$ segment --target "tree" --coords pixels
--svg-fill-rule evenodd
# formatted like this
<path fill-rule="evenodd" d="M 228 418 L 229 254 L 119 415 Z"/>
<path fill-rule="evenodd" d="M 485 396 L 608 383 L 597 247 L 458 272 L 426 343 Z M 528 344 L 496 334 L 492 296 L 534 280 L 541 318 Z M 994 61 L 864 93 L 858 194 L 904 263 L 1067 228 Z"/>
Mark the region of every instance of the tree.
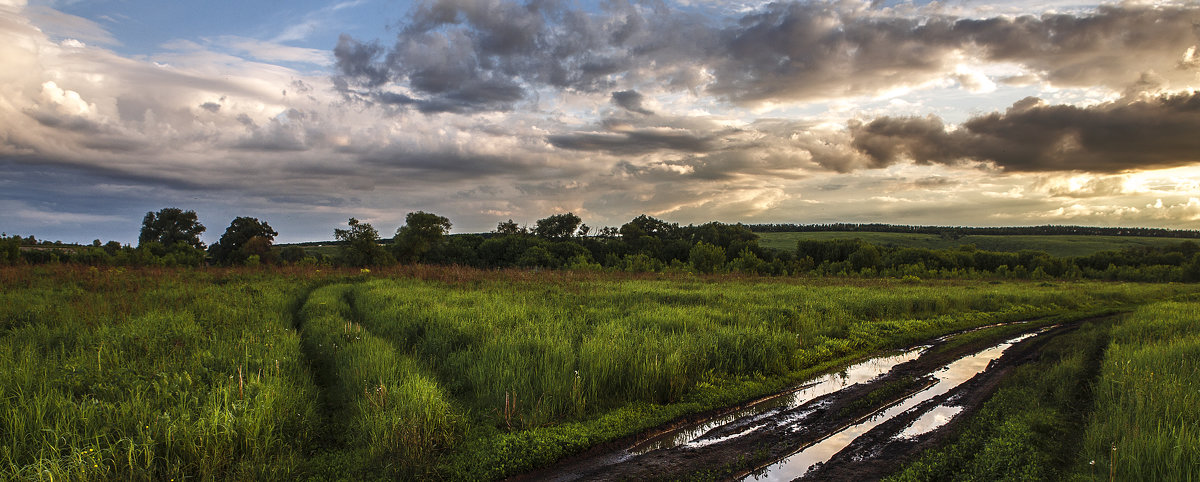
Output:
<path fill-rule="evenodd" d="M 278 234 L 266 222 L 250 217 L 236 217 L 219 240 L 209 248 L 209 253 L 218 264 L 243 264 L 250 255 L 259 255 L 261 260 L 266 261 L 269 256 L 271 243 Z"/>
<path fill-rule="evenodd" d="M 378 232 L 370 223 L 363 223 L 354 218 L 349 218 L 348 229 L 335 229 L 335 238 L 343 243 L 341 247 L 341 257 L 345 264 L 358 267 L 387 264 L 394 260 L 379 244 L 379 237 Z"/>
<path fill-rule="evenodd" d="M 876 247 L 868 243 L 864 243 L 860 248 L 849 256 L 849 260 L 854 270 L 860 272 L 866 268 L 878 268 L 881 261 L 881 255 Z"/>
<path fill-rule="evenodd" d="M 740 252 L 738 257 L 731 261 L 730 265 L 734 271 L 747 274 L 760 274 L 766 269 L 767 265 L 765 261 L 758 257 L 754 251 L 747 247 Z"/>
<path fill-rule="evenodd" d="M 510 235 L 521 234 L 525 232 L 525 230 L 521 228 L 511 219 L 499 223 L 495 232 L 495 233 L 503 235 Z"/>
<path fill-rule="evenodd" d="M 20 249 L 22 238 L 18 236 L 8 237 L 0 234 L 0 264 L 6 264 L 15 265 L 21 262 Z"/>
<path fill-rule="evenodd" d="M 304 248 L 300 246 L 285 246 L 280 253 L 280 259 L 285 262 L 290 263 L 295 263 L 301 261 L 307 254 Z"/>
<path fill-rule="evenodd" d="M 247 264 L 253 264 L 264 263 L 273 264 L 275 261 L 275 253 L 271 250 L 272 245 L 271 240 L 263 236 L 254 236 L 245 243 L 239 251 L 241 255 L 245 256 L 243 262 Z M 249 262 L 254 259 L 254 263 Z"/>
<path fill-rule="evenodd" d="M 184 211 L 174 207 L 162 209 L 156 213 L 150 211 L 145 215 L 139 238 L 139 246 L 151 242 L 157 242 L 166 247 L 173 247 L 179 242 L 183 242 L 196 249 L 203 249 L 204 245 L 198 237 L 207 229 L 199 223 L 195 211 Z"/>
<path fill-rule="evenodd" d="M 447 218 L 435 214 L 418 211 L 406 214 L 406 224 L 398 229 L 393 239 L 393 251 L 397 259 L 404 262 L 417 262 L 441 242 L 453 225 Z"/>
<path fill-rule="evenodd" d="M 564 240 L 573 237 L 581 226 L 582 220 L 576 215 L 570 212 L 563 214 L 556 214 L 537 221 L 534 232 L 537 236 L 547 239 L 554 240 Z"/>
<path fill-rule="evenodd" d="M 1200 253 L 1195 253 L 1187 263 L 1183 265 L 1183 281 L 1194 282 L 1200 281 Z"/>
<path fill-rule="evenodd" d="M 667 222 L 642 214 L 620 227 L 619 232 L 624 240 L 628 243 L 634 244 L 644 237 L 650 237 L 660 239 L 671 239 L 678 236 L 679 228 L 677 224 Z"/>
<path fill-rule="evenodd" d="M 708 274 L 716 272 L 725 264 L 726 256 L 724 248 L 701 241 L 691 248 L 689 255 L 690 262 L 697 272 Z"/>

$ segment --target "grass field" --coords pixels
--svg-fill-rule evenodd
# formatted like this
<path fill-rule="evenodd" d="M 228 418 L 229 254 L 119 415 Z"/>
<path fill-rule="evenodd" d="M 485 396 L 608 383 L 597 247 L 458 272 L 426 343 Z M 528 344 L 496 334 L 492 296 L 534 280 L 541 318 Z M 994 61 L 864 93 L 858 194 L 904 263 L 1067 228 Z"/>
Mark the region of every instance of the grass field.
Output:
<path fill-rule="evenodd" d="M 989 251 L 1014 252 L 1027 249 L 1044 251 L 1055 257 L 1085 256 L 1096 252 L 1137 247 L 1159 247 L 1178 244 L 1185 239 L 1146 237 L 1047 235 L 970 235 L 955 239 L 944 238 L 938 235 L 926 234 L 860 232 L 769 232 L 758 233 L 760 246 L 794 251 L 799 240 L 859 239 L 880 246 L 888 246 L 939 249 L 955 248 L 962 245 L 973 244 L 979 249 Z"/>
<path fill-rule="evenodd" d="M 895 280 L 650 277 L 591 273 L 502 271 L 420 267 L 371 272 L 315 270 L 132 270 L 46 266 L 0 268 L 0 450 L 0 479 L 61 480 L 281 479 L 358 480 L 377 478 L 483 479 L 505 477 L 546 464 L 562 456 L 684 416 L 765 394 L 868 353 L 979 325 L 1049 315 L 1079 316 L 1197 291 L 1195 285 L 936 281 L 913 284 Z"/>

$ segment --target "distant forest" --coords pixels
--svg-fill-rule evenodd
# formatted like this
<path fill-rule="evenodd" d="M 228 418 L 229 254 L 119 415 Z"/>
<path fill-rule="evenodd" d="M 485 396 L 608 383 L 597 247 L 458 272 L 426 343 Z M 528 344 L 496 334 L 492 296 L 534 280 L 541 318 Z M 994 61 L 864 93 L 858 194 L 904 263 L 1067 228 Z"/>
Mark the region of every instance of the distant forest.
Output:
<path fill-rule="evenodd" d="M 866 232 L 927 234 L 959 237 L 969 235 L 1076 235 L 1153 237 L 1168 238 L 1200 238 L 1200 230 L 1177 230 L 1157 228 L 1068 226 L 1056 225 L 1009 227 L 918 226 L 883 224 L 876 223 L 866 224 L 834 223 L 830 224 L 754 224 L 746 225 L 754 232 Z"/>
<path fill-rule="evenodd" d="M 235 218 L 218 241 L 207 247 L 198 238 L 205 230 L 193 211 L 170 208 L 146 214 L 137 247 L 96 240 L 89 246 L 70 246 L 28 238 L 0 235 L 0 265 L 71 263 L 94 266 L 315 266 L 369 268 L 412 263 L 465 266 L 481 269 L 553 269 L 645 273 L 711 274 L 724 273 L 767 276 L 821 276 L 886 277 L 913 280 L 925 278 L 997 278 L 1043 280 L 1093 279 L 1156 282 L 1200 282 L 1200 244 L 1190 239 L 1157 247 L 1141 247 L 1097 252 L 1084 256 L 1057 256 L 1032 248 L 1013 252 L 982 250 L 971 244 L 939 249 L 875 245 L 862 239 L 802 240 L 784 249 L 760 246 L 757 231 L 873 231 L 934 234 L 955 239 L 968 234 L 1015 235 L 1093 235 L 1198 238 L 1197 232 L 1146 228 L 1100 228 L 1065 226 L 979 228 L 841 224 L 815 225 L 745 225 L 714 222 L 685 226 L 642 215 L 617 228 L 607 227 L 594 231 L 573 213 L 556 214 L 537 221 L 534 226 L 521 226 L 511 220 L 499 223 L 491 233 L 450 235 L 451 220 L 432 213 L 412 212 L 389 240 L 371 224 L 351 218 L 345 228 L 334 228 L 334 246 L 273 245 L 276 233 L 267 222 L 248 217 Z"/>

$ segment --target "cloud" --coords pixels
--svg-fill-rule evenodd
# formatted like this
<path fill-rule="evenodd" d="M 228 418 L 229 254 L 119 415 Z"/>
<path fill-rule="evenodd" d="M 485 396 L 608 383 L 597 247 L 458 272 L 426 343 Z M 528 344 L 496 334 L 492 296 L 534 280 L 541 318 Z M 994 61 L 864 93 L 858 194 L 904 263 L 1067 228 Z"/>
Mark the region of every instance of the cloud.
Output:
<path fill-rule="evenodd" d="M 1191 197 L 1186 200 L 1175 203 L 1165 203 L 1160 199 L 1156 199 L 1155 203 L 1146 205 L 1145 209 L 1149 214 L 1149 216 L 1156 219 L 1176 221 L 1187 221 L 1191 222 L 1200 221 L 1200 198 L 1195 197 Z"/>
<path fill-rule="evenodd" d="M 50 8 L 39 6 L 24 6 L 21 13 L 36 24 L 40 30 L 53 37 L 68 39 L 77 39 L 89 43 L 110 46 L 121 45 L 107 29 L 95 22 Z M 23 6 L 25 2 L 16 2 L 18 7 Z"/>
<path fill-rule="evenodd" d="M 1005 113 L 994 113 L 972 118 L 957 129 L 951 129 L 935 117 L 883 117 L 852 126 L 853 145 L 869 157 L 876 168 L 905 160 L 918 162 L 952 164 L 964 161 L 990 162 L 1007 171 L 1021 172 L 1080 171 L 1104 173 L 1183 166 L 1200 163 L 1200 138 L 1194 135 L 1200 128 L 1200 93 L 1183 93 L 1126 99 L 1085 107 L 1066 105 L 1048 105 L 1036 98 L 1027 98 L 1014 104 Z"/>
<path fill-rule="evenodd" d="M 712 220 L 782 222 L 842 221 L 975 222 L 997 213 L 1046 213 L 1071 204 L 1137 208 L 1127 219 L 1178 225 L 1145 206 L 1162 197 L 1165 206 L 1186 205 L 1188 182 L 1137 181 L 1146 187 L 1116 194 L 1107 174 L 1132 168 L 1193 165 L 1194 95 L 1178 93 L 1196 83 L 1195 35 L 1178 29 L 1195 8 L 1127 6 L 1034 17 L 978 15 L 970 19 L 852 1 L 784 3 L 738 10 L 620 1 L 582 8 L 573 2 L 422 1 L 385 42 L 342 36 L 327 54 L 280 44 L 302 32 L 300 28 L 270 42 L 234 36 L 181 40 L 143 57 L 121 56 L 100 40 L 50 35 L 17 9 L 0 9 L 0 168 L 0 197 L 71 214 L 97 203 L 78 195 L 70 206 L 43 204 L 67 191 L 93 193 L 90 182 L 147 188 L 102 199 L 130 199 L 128 230 L 135 231 L 141 214 L 161 203 L 207 205 L 217 215 L 272 214 L 272 225 L 318 227 L 308 239 L 330 236 L 331 227 L 350 216 L 375 219 L 386 232 L 408 211 L 427 210 L 450 216 L 462 230 L 490 230 L 500 218 L 524 222 L 571 209 L 592 225 L 619 224 L 645 211 L 686 223 Z M 1045 95 L 1055 106 L 1031 99 L 954 126 L 925 112 L 954 113 L 943 105 L 995 89 L 1002 97 L 1015 91 L 1003 76 L 1026 75 L 1031 87 L 1084 84 L 1095 90 Z M 928 85 L 963 90 L 944 102 L 905 97 L 903 101 L 844 99 Z M 1091 170 L 1096 181 L 1037 186 L 1032 173 Z M 55 181 L 34 189 L 12 172 Z M 918 117 L 871 117 L 877 112 L 918 112 Z M 1069 66 L 1091 62 L 1106 66 L 1105 71 Z M 1108 51 L 1098 50 L 1081 38 L 1093 38 Z M 1038 33 L 1062 28 L 1064 37 Z M 1028 36 L 1004 33 L 1019 26 Z M 827 109 L 831 100 L 850 107 Z M 1193 173 L 1168 178 L 1200 179 Z"/>
<path fill-rule="evenodd" d="M 643 95 L 634 90 L 612 92 L 612 102 L 616 105 L 630 112 L 646 115 L 653 115 L 654 113 L 644 107 L 645 99 Z"/>
<path fill-rule="evenodd" d="M 954 81 L 970 92 L 989 92 L 996 88 L 994 79 L 963 64 L 1012 64 L 1025 72 L 999 80 L 1010 82 L 1044 81 L 1057 86 L 1104 86 L 1118 91 L 1141 86 L 1147 75 L 1176 88 L 1195 84 L 1199 63 L 1194 62 L 1200 9 L 1195 6 L 1104 6 L 1090 12 L 972 18 L 912 13 L 902 9 L 879 9 L 864 1 L 774 3 L 722 23 L 663 5 L 653 7 L 613 2 L 597 13 L 554 3 L 479 2 L 460 0 L 444 0 L 419 3 L 390 48 L 343 37 L 335 53 L 345 91 L 377 98 L 376 89 L 388 83 L 413 90 L 409 97 L 444 107 L 425 111 L 467 112 L 511 109 L 541 86 L 587 93 L 649 83 L 666 90 L 698 92 L 746 105 L 869 95 Z M 634 103 L 638 91 L 626 88 L 613 95 L 614 104 L 644 114 Z"/>
<path fill-rule="evenodd" d="M 418 3 L 390 48 L 343 36 L 335 50 L 341 85 L 348 94 L 370 100 L 381 96 L 380 86 L 391 83 L 411 90 L 408 96 L 436 109 L 425 108 L 426 112 L 465 112 L 510 110 L 541 86 L 584 92 L 609 91 L 619 83 L 646 75 L 674 86 L 695 87 L 703 67 L 686 61 L 704 56 L 696 42 L 706 35 L 714 41 L 716 32 L 712 27 L 690 28 L 708 22 L 697 15 L 621 2 L 606 3 L 597 12 L 575 9 L 552 2 L 534 2 L 524 5 L 509 1 L 486 2 L 443 0 Z M 647 61 L 656 61 L 655 68 L 648 68 Z"/>
<path fill-rule="evenodd" d="M 82 225 L 121 222 L 123 217 L 112 215 L 86 213 L 66 212 L 56 209 L 52 206 L 39 207 L 23 201 L 0 199 L 0 209 L 13 218 L 12 221 L 22 221 L 44 225 L 60 225 L 67 224 Z"/>
<path fill-rule="evenodd" d="M 328 51 L 290 46 L 274 41 L 265 41 L 251 38 L 236 36 L 222 36 L 215 39 L 214 44 L 239 54 L 263 61 L 270 62 L 292 62 L 325 65 L 332 63 L 333 57 Z"/>
<path fill-rule="evenodd" d="M 994 63 L 1011 62 L 1029 71 L 1031 75 L 1060 86 L 1104 85 L 1119 90 L 1137 81 L 1144 72 L 1155 71 L 1165 79 L 1184 85 L 1195 83 L 1196 67 L 1180 62 L 1186 51 L 1200 39 L 1195 24 L 1200 21 L 1200 10 L 1193 6 L 1146 7 L 1136 6 L 1104 6 L 1091 13 L 986 18 L 900 17 L 873 13 L 854 2 L 819 3 L 777 3 L 743 18 L 738 27 L 726 30 L 725 50 L 714 60 L 716 81 L 710 90 L 742 102 L 874 94 L 899 87 L 913 87 L 947 76 L 957 79 L 967 90 L 984 91 L 994 88 L 986 77 L 956 71 L 961 58 Z"/>
<path fill-rule="evenodd" d="M 699 136 L 688 133 L 663 129 L 647 129 L 608 133 L 580 133 L 565 135 L 552 135 L 547 138 L 549 143 L 561 149 L 588 151 L 603 151 L 616 154 L 640 154 L 664 150 L 691 152 L 704 152 L 713 149 L 713 139 L 708 136 Z"/>
<path fill-rule="evenodd" d="M 1047 177 L 1039 182 L 1037 187 L 1046 191 L 1049 195 L 1059 197 L 1086 198 L 1117 196 L 1127 193 L 1126 186 L 1129 182 L 1130 176 L 1123 175 L 1109 176 L 1078 175 L 1063 178 Z"/>

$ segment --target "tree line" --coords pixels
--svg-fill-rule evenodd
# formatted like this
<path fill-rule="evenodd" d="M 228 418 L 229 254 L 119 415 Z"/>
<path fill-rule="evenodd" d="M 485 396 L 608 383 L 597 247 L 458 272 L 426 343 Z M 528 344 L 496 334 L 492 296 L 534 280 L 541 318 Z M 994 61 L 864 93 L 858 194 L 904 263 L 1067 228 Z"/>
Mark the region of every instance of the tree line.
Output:
<path fill-rule="evenodd" d="M 794 249 L 772 249 L 759 246 L 755 226 L 714 222 L 684 226 L 642 214 L 619 227 L 605 227 L 594 231 L 573 213 L 559 213 L 537 220 L 533 226 L 521 226 L 511 219 L 501 222 L 490 233 L 449 235 L 452 225 L 448 218 L 423 211 L 411 212 L 390 238 L 383 237 L 373 225 L 351 217 L 345 227 L 335 228 L 336 255 L 297 245 L 278 247 L 272 243 L 278 234 L 267 222 L 251 217 L 235 217 L 217 242 L 206 248 L 199 238 L 205 230 L 194 211 L 169 208 L 145 214 L 137 247 L 96 240 L 91 246 L 70 248 L 44 243 L 35 247 L 33 237 L 0 236 L 0 264 L 69 262 L 93 265 L 175 266 L 300 264 L 357 267 L 370 267 L 416 263 L 469 266 L 484 269 L 513 268 L 595 270 L 638 272 L 736 273 L 779 276 L 880 276 L 907 279 L 940 278 L 1093 279 L 1167 282 L 1176 281 L 1200 281 L 1200 246 L 1189 239 L 1173 245 L 1100 252 L 1080 257 L 1056 257 L 1041 251 L 996 252 L 976 249 L 972 244 L 948 249 L 908 248 L 875 245 L 858 239 L 800 240 Z M 1122 228 L 1132 232 L 1143 228 Z"/>
<path fill-rule="evenodd" d="M 1102 227 L 1052 225 L 1034 226 L 996 227 L 928 226 L 898 225 L 874 223 L 867 224 L 831 223 L 829 224 L 752 224 L 747 226 L 754 232 L 865 232 L 927 234 L 960 237 L 970 235 L 1072 235 L 1156 237 L 1167 238 L 1200 238 L 1200 230 L 1178 230 L 1158 228 Z"/>

